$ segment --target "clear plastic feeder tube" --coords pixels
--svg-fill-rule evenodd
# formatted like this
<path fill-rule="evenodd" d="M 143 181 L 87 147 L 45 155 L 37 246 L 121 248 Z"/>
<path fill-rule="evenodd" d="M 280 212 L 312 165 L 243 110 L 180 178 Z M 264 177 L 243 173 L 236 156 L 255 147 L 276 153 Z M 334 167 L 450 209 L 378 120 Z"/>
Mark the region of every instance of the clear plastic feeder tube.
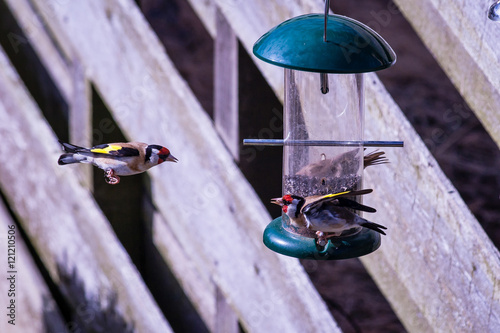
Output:
<path fill-rule="evenodd" d="M 333 193 L 361 188 L 363 171 L 363 146 L 330 146 L 296 145 L 291 143 L 296 140 L 310 140 L 363 141 L 364 117 L 363 74 L 328 74 L 285 69 L 284 157 L 283 162 L 283 193 L 298 195 L 304 197 L 313 195 Z"/>

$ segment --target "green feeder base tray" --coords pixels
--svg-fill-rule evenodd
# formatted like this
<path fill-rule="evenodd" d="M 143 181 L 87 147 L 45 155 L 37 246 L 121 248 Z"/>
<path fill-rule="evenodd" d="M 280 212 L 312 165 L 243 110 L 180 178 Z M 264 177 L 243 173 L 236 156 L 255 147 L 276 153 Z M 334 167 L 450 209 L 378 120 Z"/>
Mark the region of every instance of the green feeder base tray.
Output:
<path fill-rule="evenodd" d="M 322 248 L 318 248 L 315 239 L 306 237 L 290 232 L 283 228 L 282 217 L 278 217 L 271 222 L 266 228 L 263 235 L 263 243 L 270 249 L 278 253 L 285 255 L 302 259 L 325 260 L 333 260 L 346 259 L 358 257 L 368 254 L 378 249 L 381 243 L 381 239 L 380 234 L 372 230 L 364 228 L 358 233 L 348 236 L 336 237 L 330 238 L 327 244 Z"/>

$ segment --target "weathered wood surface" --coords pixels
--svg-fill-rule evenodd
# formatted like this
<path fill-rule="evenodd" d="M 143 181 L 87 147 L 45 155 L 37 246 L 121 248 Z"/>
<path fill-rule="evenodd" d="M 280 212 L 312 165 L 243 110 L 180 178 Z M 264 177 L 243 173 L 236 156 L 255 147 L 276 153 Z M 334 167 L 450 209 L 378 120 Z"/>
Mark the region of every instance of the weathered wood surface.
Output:
<path fill-rule="evenodd" d="M 0 199 L 0 247 L 6 259 L 8 253 L 7 248 L 9 240 L 14 241 L 15 251 L 14 255 L 15 261 L 13 269 L 7 266 L 7 262 L 4 260 L 3 271 L 0 280 L 0 290 L 2 290 L 2 309 L 3 315 L 0 321 L 0 332 L 24 332 L 28 333 L 49 332 L 68 332 L 58 307 L 51 295 L 49 290 L 39 271 L 29 253 L 18 226 L 15 224 L 3 202 Z M 5 308 L 10 305 L 10 303 L 11 298 L 15 300 L 15 318 L 8 317 L 10 310 Z M 8 279 L 11 275 L 10 270 L 14 270 L 15 279 L 11 281 L 15 283 L 15 287 L 11 290 L 11 284 Z M 14 239 L 8 239 L 8 236 L 14 236 Z M 14 228 L 9 230 L 9 226 L 14 226 Z M 7 321 L 13 320 L 13 325 Z M 8 233 L 10 230 L 14 230 L 13 233 Z"/>
<path fill-rule="evenodd" d="M 2 140 L 0 147 L 0 186 L 53 280 L 58 283 L 67 299 L 75 307 L 85 311 L 92 311 L 92 319 L 87 312 L 81 320 L 89 324 L 103 318 L 103 312 L 109 315 L 106 319 L 117 324 L 130 323 L 140 332 L 171 332 L 170 327 L 160 312 L 128 256 L 120 245 L 109 224 L 88 191 L 81 186 L 75 178 L 71 167 L 61 167 L 56 164 L 61 151 L 56 138 L 11 66 L 4 53 L 0 49 L 0 136 Z M 111 301 L 116 294 L 116 305 Z"/>
<path fill-rule="evenodd" d="M 249 332 L 279 331 L 296 332 L 339 332 L 338 327 L 305 273 L 298 260 L 281 256 L 268 250 L 262 243 L 262 231 L 271 218 L 257 196 L 237 167 L 215 131 L 214 126 L 165 53 L 163 48 L 134 3 L 128 0 L 94 1 L 48 5 L 46 1 L 34 0 L 34 4 L 43 16 L 51 18 L 48 24 L 67 53 L 78 55 L 88 70 L 89 75 L 124 132 L 135 140 L 166 144 L 181 162 L 175 165 L 165 165 L 151 170 L 153 198 L 162 218 L 181 248 L 177 249 L 190 264 L 173 265 L 187 270 L 175 272 L 184 284 L 184 275 L 190 275 L 189 285 L 197 292 L 204 293 L 199 284 L 194 283 L 192 276 L 199 275 L 215 283 L 238 316 L 245 330 Z M 164 243 L 163 235 L 156 235 L 159 249 L 170 250 L 170 244 Z M 206 299 L 215 306 L 216 293 Z"/>
<path fill-rule="evenodd" d="M 153 223 L 153 240 L 157 248 L 172 271 L 184 291 L 191 301 L 206 325 L 211 331 L 215 331 L 216 323 L 216 286 L 212 281 L 209 270 L 203 268 L 202 263 L 196 262 L 197 256 L 191 251 L 186 251 L 185 246 L 179 242 L 176 236 L 160 213 L 155 213 Z"/>
<path fill-rule="evenodd" d="M 256 59 L 253 55 L 252 50 L 254 42 L 270 29 L 276 25 L 290 18 L 303 14 L 324 12 L 324 1 L 320 0 L 269 1 L 265 0 L 244 1 L 236 0 L 206 0 L 202 1 L 194 0 L 188 0 L 200 19 L 204 24 L 210 34 L 215 38 L 215 13 L 217 7 L 225 15 L 233 30 L 237 29 L 236 34 L 243 45 L 255 61 L 256 66 L 260 69 L 262 73 L 280 100 L 283 101 L 283 69 Z"/>
<path fill-rule="evenodd" d="M 442 68 L 496 142 L 500 147 L 500 112 L 498 112 L 500 104 L 500 24 L 487 19 L 487 12 L 493 1 L 479 1 L 475 0 L 455 1 L 423 0 L 425 1 L 397 0 L 395 2 L 437 60 Z"/>
<path fill-rule="evenodd" d="M 366 79 L 366 104 L 367 108 L 365 138 L 372 140 L 405 140 L 405 148 L 387 150 L 391 164 L 367 169 L 365 187 L 374 187 L 375 193 L 365 198 L 367 204 L 378 208 L 374 221 L 389 226 L 388 237 L 383 237 L 381 249 L 362 260 L 408 330 L 417 332 L 426 331 L 500 331 L 500 300 L 499 290 L 500 262 L 498 252 L 439 167 L 434 159 L 378 79 L 375 74 L 367 74 Z M 236 34 L 250 53 L 254 42 L 261 34 L 290 16 L 284 18 L 277 14 L 300 5 L 303 1 L 268 1 L 269 6 L 267 10 L 260 9 L 251 2 L 237 2 L 226 0 L 217 0 Z M 282 99 L 283 93 L 282 75 L 257 59 L 257 64 L 263 71 L 270 84 Z M 302 12 L 321 12 L 322 2 L 315 2 L 315 8 L 303 7 Z M 192 6 L 196 6 L 196 1 L 191 1 Z"/>
<path fill-rule="evenodd" d="M 112 108 L 119 123 L 134 137 L 166 142 L 182 148 L 181 163 L 196 165 L 196 178 L 186 170 L 180 170 L 170 167 L 167 176 L 159 169 L 152 171 L 157 204 L 165 223 L 156 226 L 168 226 L 190 265 L 179 268 L 178 277 L 190 273 L 191 295 L 202 290 L 193 277 L 198 274 L 217 283 L 248 329 L 276 328 L 268 323 L 270 316 L 280 317 L 281 293 L 264 299 L 255 296 L 246 302 L 254 305 L 241 304 L 248 288 L 238 270 L 258 283 L 257 293 L 275 286 L 265 274 L 270 261 L 285 272 L 297 272 L 282 288 L 292 288 L 303 284 L 308 291 L 310 287 L 296 261 L 262 253 L 260 239 L 263 225 L 269 218 L 254 201 L 258 200 L 247 184 L 235 184 L 240 178 L 239 171 L 232 168 L 229 155 L 224 152 L 210 127 L 209 121 L 200 115 L 200 108 L 183 82 L 179 79 L 155 38 L 151 34 L 133 4 L 127 1 L 109 2 L 105 17 L 102 5 L 95 2 L 74 5 L 80 8 L 92 5 L 95 11 L 88 8 L 83 12 L 97 13 L 96 31 L 84 26 L 67 5 L 59 3 L 51 7 L 36 0 L 46 17 L 55 18 L 49 25 L 68 42 L 60 42 L 68 51 L 78 53 L 92 71 L 91 76 Z M 498 253 L 448 181 L 398 108 L 382 87 L 375 75 L 371 74 L 367 76 L 367 139 L 405 139 L 407 148 L 388 151 L 391 164 L 367 170 L 366 187 L 373 186 L 376 192 L 365 199 L 367 203 L 378 208 L 376 221 L 390 226 L 389 236 L 384 237 L 381 249 L 363 260 L 409 331 L 442 331 L 459 330 L 498 331 L 499 298 L 498 289 L 499 264 Z M 302 13 L 320 12 L 322 3 L 318 0 L 315 7 L 300 8 L 305 2 L 292 1 L 252 2 L 217 0 L 233 29 L 249 51 L 259 36 L 280 21 Z M 283 75 L 281 69 L 260 62 L 256 64 L 261 68 L 278 95 L 282 97 Z M 97 43 L 107 50 L 118 48 L 127 52 L 97 56 L 88 36 L 96 34 Z M 161 107 L 161 112 L 144 113 L 138 122 L 132 113 L 138 110 L 156 110 Z M 206 297 L 215 314 L 215 291 Z M 151 132 L 151 123 L 161 124 L 162 133 Z M 246 252 L 232 251 L 235 243 L 248 247 Z M 169 250 L 171 244 L 162 244 L 161 234 L 156 240 L 159 247 Z M 250 228 L 245 236 L 235 229 L 239 225 Z M 247 262 L 259 263 L 253 273 L 248 271 Z M 236 256 L 242 263 L 232 267 L 226 266 Z M 191 207 L 177 205 L 173 198 L 191 203 Z M 289 304 L 294 296 L 286 295 L 284 304 Z M 310 300 L 302 300 L 296 308 L 302 308 Z M 109 78 L 109 72 L 99 73 L 100 68 L 107 68 L 113 75 Z M 126 76 L 120 73 L 122 68 L 130 69 Z M 252 201 L 248 206 L 240 193 Z M 203 138 L 197 138 L 201 127 L 204 132 Z M 253 317 L 244 317 L 253 308 Z M 208 272 L 204 271 L 204 262 L 208 263 Z M 296 331 L 306 326 L 292 326 Z M 218 214 L 207 210 L 214 207 Z M 81 35 L 79 29 L 90 33 Z M 203 6 L 211 6 L 206 0 Z M 216 206 L 211 207 L 216 197 Z"/>
<path fill-rule="evenodd" d="M 45 22 L 33 9 L 29 0 L 4 0 L 15 17 L 21 28 L 26 36 L 27 40 L 20 36 L 9 36 L 13 43 L 18 43 L 22 44 L 28 42 L 40 56 L 41 61 L 50 74 L 61 93 L 67 101 L 71 101 L 73 97 L 73 76 L 70 67 L 67 63 L 67 55 L 61 54 L 60 51 L 51 39 L 50 35 L 46 29 Z"/>
<path fill-rule="evenodd" d="M 85 76 L 85 69 L 82 63 L 78 59 L 73 59 L 72 72 L 73 86 L 71 99 L 69 100 L 70 104 L 69 113 L 69 142 L 82 147 L 92 147 L 92 136 L 94 135 L 92 127 L 92 100 L 90 83 Z M 88 188 L 92 189 L 92 165 L 85 165 L 75 171 L 81 182 Z"/>
<path fill-rule="evenodd" d="M 236 161 L 239 161 L 239 148 L 240 144 L 239 131 L 238 87 L 238 41 L 227 21 L 221 12 L 217 9 L 216 14 L 216 22 L 217 32 L 215 40 L 214 73 L 214 120 L 216 128 Z"/>
<path fill-rule="evenodd" d="M 444 174 L 433 157 L 375 75 L 370 75 L 367 81 L 367 94 L 366 137 L 377 140 L 397 138 L 405 141 L 405 148 L 387 151 L 391 164 L 366 169 L 365 187 L 375 188 L 374 194 L 365 198 L 366 204 L 377 208 L 378 212 L 372 219 L 389 227 L 388 236 L 383 238 L 381 249 L 361 260 L 367 268 L 390 302 L 407 329 L 416 332 L 500 332 L 500 257 L 498 251 L 460 197 L 457 191 Z"/>

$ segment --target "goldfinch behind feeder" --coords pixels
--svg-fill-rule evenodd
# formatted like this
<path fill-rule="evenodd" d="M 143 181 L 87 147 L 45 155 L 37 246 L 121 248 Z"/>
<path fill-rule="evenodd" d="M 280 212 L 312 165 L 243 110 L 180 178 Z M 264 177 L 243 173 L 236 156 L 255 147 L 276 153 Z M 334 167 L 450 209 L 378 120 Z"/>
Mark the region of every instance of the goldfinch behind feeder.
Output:
<path fill-rule="evenodd" d="M 118 184 L 120 181 L 120 176 L 134 175 L 145 171 L 166 161 L 177 162 L 177 158 L 170 154 L 169 149 L 159 145 L 150 145 L 138 142 L 102 144 L 89 149 L 77 146 L 67 143 L 60 142 L 65 152 L 59 157 L 58 164 L 63 165 L 77 163 L 89 163 L 105 171 L 105 176 L 107 184 Z"/>
<path fill-rule="evenodd" d="M 295 174 L 299 175 L 313 177 L 338 177 L 345 174 L 356 173 L 359 167 L 359 161 L 356 157 L 360 150 L 359 149 L 355 149 L 330 159 L 324 159 L 308 165 L 304 167 Z M 389 163 L 384 151 L 379 151 L 375 150 L 363 156 L 363 168 L 370 166 Z"/>

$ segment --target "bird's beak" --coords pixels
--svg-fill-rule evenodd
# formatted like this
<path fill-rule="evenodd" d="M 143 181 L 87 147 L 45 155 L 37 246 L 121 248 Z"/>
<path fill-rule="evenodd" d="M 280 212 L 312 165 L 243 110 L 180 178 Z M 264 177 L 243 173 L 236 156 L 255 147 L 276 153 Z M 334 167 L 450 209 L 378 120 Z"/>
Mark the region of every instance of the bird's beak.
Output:
<path fill-rule="evenodd" d="M 177 158 L 170 154 L 171 155 L 167 155 L 169 156 L 165 158 L 164 161 L 177 162 L 178 160 Z"/>
<path fill-rule="evenodd" d="M 273 198 L 272 200 L 271 198 L 271 203 L 281 206 L 283 206 L 283 199 L 281 198 Z"/>

